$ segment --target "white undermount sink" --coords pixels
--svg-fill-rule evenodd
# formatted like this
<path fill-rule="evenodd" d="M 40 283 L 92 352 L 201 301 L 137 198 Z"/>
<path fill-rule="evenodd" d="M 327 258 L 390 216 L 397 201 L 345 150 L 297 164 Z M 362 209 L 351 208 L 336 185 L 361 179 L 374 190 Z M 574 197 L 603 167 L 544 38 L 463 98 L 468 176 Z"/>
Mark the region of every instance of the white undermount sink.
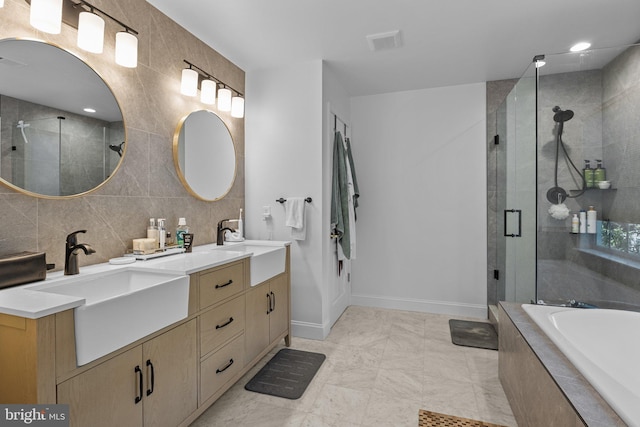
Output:
<path fill-rule="evenodd" d="M 131 268 L 123 269 L 67 278 L 58 283 L 40 286 L 32 289 L 44 292 L 73 296 L 85 299 L 85 304 L 75 308 L 75 330 L 77 365 L 81 366 L 187 317 L 188 312 L 189 276 L 170 273 L 154 272 Z"/>
<path fill-rule="evenodd" d="M 250 285 L 255 286 L 285 271 L 286 255 L 286 247 L 281 245 L 256 244 L 246 243 L 234 244 L 219 246 L 215 250 L 237 251 L 245 253 L 249 252 L 252 254 L 250 260 L 250 277 L 251 275 Z"/>

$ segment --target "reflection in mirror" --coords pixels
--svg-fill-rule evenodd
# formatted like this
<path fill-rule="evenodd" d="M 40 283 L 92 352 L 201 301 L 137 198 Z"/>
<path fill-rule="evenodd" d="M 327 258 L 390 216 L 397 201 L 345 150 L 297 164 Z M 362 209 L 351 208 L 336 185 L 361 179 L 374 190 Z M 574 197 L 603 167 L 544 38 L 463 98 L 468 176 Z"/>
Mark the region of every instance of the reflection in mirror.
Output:
<path fill-rule="evenodd" d="M 174 160 L 178 174 L 185 187 L 193 196 L 203 200 L 212 201 L 220 199 L 228 193 L 235 179 L 236 169 L 235 149 L 231 135 L 224 122 L 213 112 L 205 110 L 200 110 L 191 113 L 179 124 L 174 140 L 173 150 Z"/>
<path fill-rule="evenodd" d="M 81 195 L 100 186 L 109 179 L 121 162 L 121 155 L 126 146 L 123 118 L 116 99 L 107 85 L 89 66 L 69 52 L 47 43 L 31 40 L 4 39 L 0 44 L 0 181 L 17 190 L 39 197 L 64 197 Z"/>

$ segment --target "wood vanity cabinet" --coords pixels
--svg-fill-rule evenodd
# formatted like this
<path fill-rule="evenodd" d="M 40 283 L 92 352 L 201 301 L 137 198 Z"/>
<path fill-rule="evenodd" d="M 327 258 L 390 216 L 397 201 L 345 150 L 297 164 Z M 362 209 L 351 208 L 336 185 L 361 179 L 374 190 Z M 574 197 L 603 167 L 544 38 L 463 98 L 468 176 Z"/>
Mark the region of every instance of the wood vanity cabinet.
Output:
<path fill-rule="evenodd" d="M 285 272 L 255 287 L 250 287 L 250 259 L 246 258 L 191 274 L 190 279 L 188 317 L 147 337 L 80 367 L 76 366 L 74 320 L 74 310 L 68 310 L 33 320 L 0 313 L 0 402 L 5 403 L 65 403 L 70 405 L 70 426 L 88 427 L 165 427 L 188 426 L 248 371 L 282 339 L 290 345 L 290 251 L 287 247 Z"/>
<path fill-rule="evenodd" d="M 290 320 L 289 311 L 289 293 L 288 278 L 286 274 L 281 274 L 252 288 L 246 293 L 247 314 L 246 337 L 246 352 L 247 360 L 252 360 L 273 343 L 283 338 L 282 334 L 287 333 L 286 344 L 289 345 L 288 334 Z"/>
<path fill-rule="evenodd" d="M 161 426 L 174 427 L 178 425 L 197 409 L 197 365 L 196 320 L 192 319 L 142 344 L 135 347 L 59 384 L 57 388 L 58 403 L 68 403 L 70 407 L 70 425 L 79 427 L 90 426 L 94 427 L 129 426 Z"/>

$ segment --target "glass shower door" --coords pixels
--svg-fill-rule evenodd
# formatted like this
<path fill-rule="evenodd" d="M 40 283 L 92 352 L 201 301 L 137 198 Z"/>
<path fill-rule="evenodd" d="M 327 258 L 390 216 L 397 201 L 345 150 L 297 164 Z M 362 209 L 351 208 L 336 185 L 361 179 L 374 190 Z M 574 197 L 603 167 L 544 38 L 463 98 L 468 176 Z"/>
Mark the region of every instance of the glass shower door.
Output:
<path fill-rule="evenodd" d="M 497 260 L 498 270 L 497 301 L 526 302 L 536 301 L 536 88 L 535 71 L 530 75 L 525 75 L 517 83 L 497 112 L 497 127 L 499 138 L 499 146 L 496 150 L 497 172 L 497 228 Z"/>

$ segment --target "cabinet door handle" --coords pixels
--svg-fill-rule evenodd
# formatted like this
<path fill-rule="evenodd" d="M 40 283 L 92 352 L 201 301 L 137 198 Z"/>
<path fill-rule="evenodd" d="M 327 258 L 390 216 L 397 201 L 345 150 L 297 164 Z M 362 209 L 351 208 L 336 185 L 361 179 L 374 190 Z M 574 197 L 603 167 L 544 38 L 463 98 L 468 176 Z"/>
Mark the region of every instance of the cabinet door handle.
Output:
<path fill-rule="evenodd" d="M 230 359 L 229 363 L 224 367 L 222 369 L 218 369 L 216 370 L 216 374 L 222 373 L 223 372 L 233 365 L 234 361 L 233 359 Z"/>
<path fill-rule="evenodd" d="M 233 282 L 233 280 L 229 280 L 229 281 L 223 284 L 217 284 L 215 285 L 215 289 L 218 289 L 223 288 L 232 284 Z"/>
<path fill-rule="evenodd" d="M 137 404 L 142 400 L 143 394 L 143 376 L 142 371 L 139 366 L 134 367 L 134 372 L 137 377 L 139 373 L 139 395 L 135 397 L 135 404 Z"/>
<path fill-rule="evenodd" d="M 268 305 L 267 311 L 266 314 L 269 314 L 271 310 L 271 298 L 270 294 L 266 294 Z"/>
<path fill-rule="evenodd" d="M 227 326 L 233 322 L 234 321 L 233 317 L 230 317 L 228 321 L 220 325 L 216 325 L 216 330 L 219 329 L 223 328 Z"/>
<path fill-rule="evenodd" d="M 155 378 L 154 371 L 154 367 L 151 361 L 149 359 L 145 362 L 148 369 L 150 366 L 151 389 L 147 388 L 146 395 L 148 396 L 152 394 L 154 390 L 154 376 Z"/>
<path fill-rule="evenodd" d="M 272 304 L 271 310 L 270 310 L 272 313 L 275 309 L 276 303 L 275 294 L 272 292 L 270 292 Z"/>

